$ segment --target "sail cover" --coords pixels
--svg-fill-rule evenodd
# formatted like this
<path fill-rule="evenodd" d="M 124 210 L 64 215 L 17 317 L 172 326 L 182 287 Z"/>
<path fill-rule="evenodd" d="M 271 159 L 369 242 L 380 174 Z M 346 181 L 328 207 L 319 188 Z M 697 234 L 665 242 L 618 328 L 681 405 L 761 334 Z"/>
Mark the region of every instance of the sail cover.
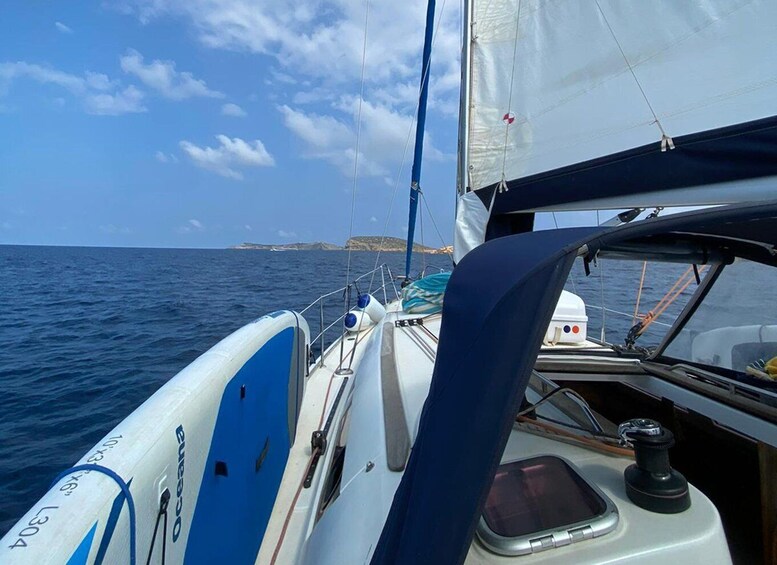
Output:
<path fill-rule="evenodd" d="M 461 126 L 460 192 L 475 191 L 493 215 L 522 211 L 717 204 L 769 198 L 772 177 L 777 176 L 777 2 L 770 0 L 717 0 L 626 2 L 619 0 L 472 0 L 465 29 Z"/>

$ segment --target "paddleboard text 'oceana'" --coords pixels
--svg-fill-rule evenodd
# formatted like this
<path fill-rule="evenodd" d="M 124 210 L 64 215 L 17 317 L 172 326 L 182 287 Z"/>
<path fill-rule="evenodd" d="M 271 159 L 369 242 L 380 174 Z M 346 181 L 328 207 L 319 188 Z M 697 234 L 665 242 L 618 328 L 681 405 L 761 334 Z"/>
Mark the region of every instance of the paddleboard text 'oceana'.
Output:
<path fill-rule="evenodd" d="M 181 529 L 182 517 L 181 519 L 183 501 L 184 475 L 185 443 L 185 435 L 183 425 L 179 425 L 175 431 L 178 444 L 178 463 L 177 478 L 176 497 L 175 514 L 176 516 L 172 532 L 173 542 L 176 542 L 180 535 Z"/>

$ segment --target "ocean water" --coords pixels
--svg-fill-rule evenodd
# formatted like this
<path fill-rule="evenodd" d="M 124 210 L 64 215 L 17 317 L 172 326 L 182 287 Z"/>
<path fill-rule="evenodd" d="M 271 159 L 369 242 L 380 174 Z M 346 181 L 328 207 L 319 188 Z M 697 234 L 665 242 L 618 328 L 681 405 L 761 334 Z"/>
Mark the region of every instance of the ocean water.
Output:
<path fill-rule="evenodd" d="M 225 336 L 265 313 L 280 309 L 301 309 L 320 295 L 344 285 L 347 252 L 289 252 L 0 246 L 0 515 L 0 536 L 46 491 L 55 475 L 75 463 L 90 447 L 176 373 Z M 590 306 L 603 304 L 626 315 L 606 313 L 607 340 L 620 342 L 630 326 L 642 263 L 603 263 L 604 278 L 597 269 L 587 278 L 577 264 L 567 287 L 578 292 Z M 651 265 L 642 296 L 645 311 L 652 307 L 685 268 Z M 359 274 L 373 269 L 375 253 L 352 253 L 352 273 Z M 327 302 L 325 317 L 331 321 L 342 312 L 342 295 L 335 295 Z M 599 337 L 602 312 L 589 306 L 589 334 Z M 404 257 L 399 253 L 381 255 L 394 273 L 401 273 Z M 426 256 L 431 271 L 451 268 L 447 256 Z M 309 317 L 312 332 L 318 332 L 318 311 Z M 368 290 L 370 277 L 359 282 L 360 291 Z M 662 320 L 668 321 L 680 307 L 676 305 Z M 423 262 L 417 257 L 413 265 L 419 270 Z M 373 287 L 382 285 L 379 273 Z"/>

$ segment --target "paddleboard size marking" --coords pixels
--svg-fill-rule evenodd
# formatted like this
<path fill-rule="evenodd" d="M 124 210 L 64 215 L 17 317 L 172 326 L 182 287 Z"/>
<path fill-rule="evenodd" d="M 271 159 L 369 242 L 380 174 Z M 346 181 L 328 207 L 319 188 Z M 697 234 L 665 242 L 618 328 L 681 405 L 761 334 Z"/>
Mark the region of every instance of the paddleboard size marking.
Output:
<path fill-rule="evenodd" d="M 176 542 L 181 533 L 182 521 L 181 515 L 183 506 L 183 500 L 184 476 L 185 468 L 184 464 L 185 456 L 185 435 L 183 425 L 179 425 L 175 430 L 176 438 L 178 442 L 178 464 L 177 477 L 176 496 L 177 498 L 175 507 L 176 517 L 173 528 L 172 533 L 173 542 Z"/>
<path fill-rule="evenodd" d="M 57 509 L 57 506 L 44 506 L 33 516 L 24 528 L 18 532 L 18 538 L 13 544 L 7 547 L 12 549 L 26 547 L 28 544 L 24 538 L 33 536 L 40 531 L 40 526 L 48 522 L 49 516 L 43 511 Z"/>
<path fill-rule="evenodd" d="M 86 461 L 88 463 L 97 463 L 103 459 L 105 454 L 111 449 L 117 445 L 122 437 L 121 435 L 110 438 L 104 442 L 96 449 L 94 453 L 90 454 Z"/>
<path fill-rule="evenodd" d="M 99 446 L 86 460 L 87 463 L 97 463 L 103 459 L 105 453 L 117 445 L 122 437 L 122 434 L 108 439 Z M 78 486 L 79 479 L 84 475 L 90 473 L 90 471 L 84 471 L 71 475 L 59 489 L 59 491 L 64 493 L 64 496 L 69 496 Z"/>

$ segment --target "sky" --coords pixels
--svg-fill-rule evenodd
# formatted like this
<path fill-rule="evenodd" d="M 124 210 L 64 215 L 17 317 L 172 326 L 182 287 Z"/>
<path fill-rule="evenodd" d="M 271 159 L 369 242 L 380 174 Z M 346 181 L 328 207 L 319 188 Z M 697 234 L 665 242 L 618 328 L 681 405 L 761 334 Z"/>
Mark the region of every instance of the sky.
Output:
<path fill-rule="evenodd" d="M 404 152 L 414 124 L 426 6 L 420 2 L 371 2 L 343 0 L 125 0 L 116 2 L 38 3 L 19 0 L 3 4 L 0 31 L 0 243 L 164 247 L 224 247 L 246 241 L 273 243 L 322 240 L 342 244 L 348 236 L 354 180 L 354 162 L 361 91 L 361 124 L 353 235 L 405 235 L 413 140 Z M 436 246 L 451 242 L 454 210 L 460 43 L 458 2 L 438 2 L 438 29 L 435 43 L 421 187 L 443 240 L 436 234 L 427 212 L 424 220 L 424 243 Z M 366 16 L 367 36 L 363 91 L 360 82 Z"/>
<path fill-rule="evenodd" d="M 248 241 L 263 243 L 322 241 L 343 244 L 350 234 L 406 236 L 411 162 L 426 7 L 424 2 L 402 0 L 278 0 L 126 0 L 40 4 L 23 0 L 3 3 L 0 34 L 0 244 L 30 244 L 165 247 L 225 247 Z M 460 66 L 460 3 L 438 0 L 421 186 L 424 196 L 416 241 L 435 247 L 452 243 Z M 574 212 L 556 215 L 538 214 L 536 229 L 596 223 L 596 212 Z M 603 222 L 618 211 L 609 211 L 600 218 Z"/>

